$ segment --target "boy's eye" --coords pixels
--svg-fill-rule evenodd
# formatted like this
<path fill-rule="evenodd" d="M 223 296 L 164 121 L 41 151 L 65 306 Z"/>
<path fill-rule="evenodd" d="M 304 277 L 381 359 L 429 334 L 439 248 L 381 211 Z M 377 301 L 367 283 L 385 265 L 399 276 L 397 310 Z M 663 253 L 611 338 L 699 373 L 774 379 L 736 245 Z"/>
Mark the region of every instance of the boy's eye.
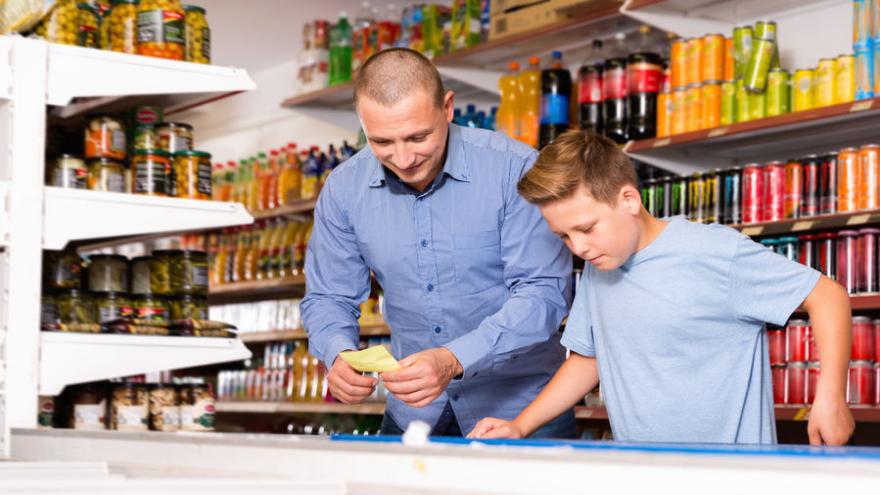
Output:
<path fill-rule="evenodd" d="M 591 226 L 587 228 L 578 229 L 582 232 L 586 234 L 592 233 L 594 226 Z"/>

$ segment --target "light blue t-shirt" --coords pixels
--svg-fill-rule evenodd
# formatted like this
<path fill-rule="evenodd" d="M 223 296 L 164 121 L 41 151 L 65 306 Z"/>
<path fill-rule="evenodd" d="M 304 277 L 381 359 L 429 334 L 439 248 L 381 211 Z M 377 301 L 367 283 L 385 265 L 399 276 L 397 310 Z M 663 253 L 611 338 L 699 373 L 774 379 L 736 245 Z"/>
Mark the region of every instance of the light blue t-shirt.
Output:
<path fill-rule="evenodd" d="M 729 227 L 691 223 L 678 216 L 671 221 L 658 237 L 619 268 L 605 273 L 587 265 L 561 343 L 578 354 L 597 358 L 602 391 L 614 437 L 621 441 L 767 444 L 776 442 L 770 368 L 764 321 L 782 326 L 813 289 L 820 276 L 819 272 L 782 257 Z"/>

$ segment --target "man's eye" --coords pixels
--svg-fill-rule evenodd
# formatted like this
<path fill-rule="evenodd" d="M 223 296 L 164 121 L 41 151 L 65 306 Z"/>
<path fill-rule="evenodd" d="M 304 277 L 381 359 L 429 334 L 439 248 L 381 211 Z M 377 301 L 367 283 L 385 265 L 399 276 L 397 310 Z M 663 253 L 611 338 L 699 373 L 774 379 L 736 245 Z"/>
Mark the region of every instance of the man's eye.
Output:
<path fill-rule="evenodd" d="M 412 137 L 410 140 L 413 142 L 423 142 L 426 138 L 426 136 L 415 136 L 417 137 Z"/>

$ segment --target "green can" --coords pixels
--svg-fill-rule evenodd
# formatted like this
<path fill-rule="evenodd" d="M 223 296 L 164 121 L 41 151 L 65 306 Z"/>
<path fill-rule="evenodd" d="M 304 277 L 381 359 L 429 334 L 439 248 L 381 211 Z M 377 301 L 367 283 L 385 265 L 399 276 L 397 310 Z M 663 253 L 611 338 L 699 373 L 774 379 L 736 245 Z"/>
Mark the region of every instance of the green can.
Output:
<path fill-rule="evenodd" d="M 790 73 L 780 68 L 771 69 L 768 78 L 766 97 L 766 115 L 769 117 L 785 114 L 790 112 L 790 82 L 791 78 Z"/>
<path fill-rule="evenodd" d="M 656 203 L 656 179 L 649 179 L 644 182 L 643 187 L 641 192 L 643 205 L 648 212 L 652 215 L 656 215 L 653 210 Z"/>
<path fill-rule="evenodd" d="M 767 117 L 767 93 L 766 91 L 762 93 L 749 93 L 749 100 L 750 120 L 755 120 Z"/>
<path fill-rule="evenodd" d="M 736 99 L 736 84 L 732 81 L 724 81 L 721 86 L 721 106 L 720 125 L 728 125 L 736 122 L 736 112 L 737 108 Z"/>
<path fill-rule="evenodd" d="M 736 91 L 736 114 L 737 122 L 745 122 L 751 120 L 750 103 L 750 94 L 746 90 L 744 81 L 741 79 L 735 81 Z"/>
<path fill-rule="evenodd" d="M 777 37 L 777 26 L 775 22 L 771 21 L 764 20 L 756 22 L 754 32 L 754 37 L 762 39 L 771 39 L 775 40 Z"/>
<path fill-rule="evenodd" d="M 745 75 L 748 64 L 751 54 L 753 38 L 753 31 L 751 26 L 740 26 L 735 28 L 733 34 L 734 56 L 734 73 L 735 79 L 743 79 Z"/>
<path fill-rule="evenodd" d="M 746 89 L 753 93 L 762 93 L 766 90 L 767 79 L 776 47 L 775 34 L 771 34 L 769 38 L 760 38 L 756 37 L 753 41 L 753 48 L 746 71 L 744 80 Z"/>

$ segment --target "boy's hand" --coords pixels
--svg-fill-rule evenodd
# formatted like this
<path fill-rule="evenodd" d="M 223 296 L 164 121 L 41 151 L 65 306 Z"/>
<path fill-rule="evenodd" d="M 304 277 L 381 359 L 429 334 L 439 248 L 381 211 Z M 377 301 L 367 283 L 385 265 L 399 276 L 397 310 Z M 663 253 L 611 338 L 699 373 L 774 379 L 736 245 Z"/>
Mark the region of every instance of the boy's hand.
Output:
<path fill-rule="evenodd" d="M 380 375 L 385 382 L 386 389 L 398 399 L 411 407 L 418 408 L 427 406 L 443 393 L 452 379 L 463 371 L 459 361 L 448 349 L 440 347 L 427 350 L 413 354 L 399 361 L 402 369 L 397 371 L 385 372 Z"/>
<path fill-rule="evenodd" d="M 513 439 L 520 439 L 524 437 L 523 433 L 520 429 L 514 422 L 496 418 L 485 418 L 480 420 L 473 430 L 468 434 L 467 438 L 478 439 L 498 439 L 502 438 Z"/>
<path fill-rule="evenodd" d="M 836 446 L 846 444 L 854 430 L 855 424 L 849 408 L 842 398 L 822 396 L 817 395 L 811 408 L 807 428 L 810 444 L 816 446 L 823 445 Z"/>

